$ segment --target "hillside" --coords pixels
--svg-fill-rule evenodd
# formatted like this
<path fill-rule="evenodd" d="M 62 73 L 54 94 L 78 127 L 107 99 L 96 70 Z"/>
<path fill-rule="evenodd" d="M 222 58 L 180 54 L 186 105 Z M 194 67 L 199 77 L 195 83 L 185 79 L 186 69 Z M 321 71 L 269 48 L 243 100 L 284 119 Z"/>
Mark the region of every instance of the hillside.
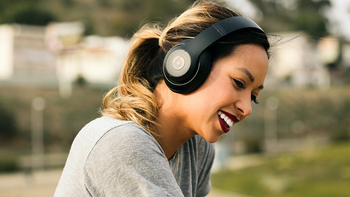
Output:
<path fill-rule="evenodd" d="M 62 22 L 75 21 L 79 20 L 84 22 L 86 27 L 86 34 L 97 34 L 103 36 L 113 36 L 117 35 L 123 37 L 130 37 L 143 23 L 151 21 L 159 21 L 166 25 L 169 20 L 186 9 L 194 0 L 168 0 L 164 1 L 152 0 L 143 1 L 137 0 L 18 0 L 14 1 L 10 0 L 2 0 L 0 3 L 0 23 L 21 23 L 43 25 L 53 21 Z M 10 7 L 12 9 L 6 9 Z"/>

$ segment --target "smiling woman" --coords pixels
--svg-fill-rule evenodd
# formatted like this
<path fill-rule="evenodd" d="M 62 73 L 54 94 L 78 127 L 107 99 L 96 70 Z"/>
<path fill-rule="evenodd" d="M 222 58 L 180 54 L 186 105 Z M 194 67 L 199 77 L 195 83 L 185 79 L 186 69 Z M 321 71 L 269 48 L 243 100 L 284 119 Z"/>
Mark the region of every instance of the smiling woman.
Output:
<path fill-rule="evenodd" d="M 142 28 L 133 36 L 131 48 L 125 61 L 118 86 L 109 91 L 104 99 L 103 116 L 91 122 L 80 131 L 74 141 L 61 178 L 55 193 L 56 196 L 204 196 L 210 192 L 210 171 L 214 156 L 213 143 L 230 130 L 230 127 L 243 120 L 252 113 L 251 101 L 257 102 L 257 97 L 262 89 L 268 66 L 268 55 L 269 43 L 263 30 L 254 22 L 222 5 L 201 0 L 197 2 L 185 12 L 175 19 L 163 30 L 156 25 L 148 25 Z"/>

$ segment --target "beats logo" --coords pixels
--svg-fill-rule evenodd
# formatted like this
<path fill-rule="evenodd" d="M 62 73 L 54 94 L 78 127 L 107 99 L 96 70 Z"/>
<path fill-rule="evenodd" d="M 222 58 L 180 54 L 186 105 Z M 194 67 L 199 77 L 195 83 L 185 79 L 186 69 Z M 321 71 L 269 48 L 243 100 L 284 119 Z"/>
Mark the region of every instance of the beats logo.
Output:
<path fill-rule="evenodd" d="M 178 56 L 174 58 L 172 64 L 174 69 L 177 70 L 181 70 L 184 66 L 185 62 L 185 58 L 181 56 Z"/>

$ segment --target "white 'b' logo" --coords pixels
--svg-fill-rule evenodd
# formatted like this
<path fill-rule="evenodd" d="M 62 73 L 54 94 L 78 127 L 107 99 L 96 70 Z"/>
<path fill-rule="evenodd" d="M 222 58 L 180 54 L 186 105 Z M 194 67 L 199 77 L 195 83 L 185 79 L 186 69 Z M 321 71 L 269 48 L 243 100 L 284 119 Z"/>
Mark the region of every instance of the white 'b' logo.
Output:
<path fill-rule="evenodd" d="M 180 70 L 184 67 L 185 63 L 185 61 L 184 57 L 180 56 L 177 56 L 173 59 L 172 64 L 174 69 L 176 70 Z"/>

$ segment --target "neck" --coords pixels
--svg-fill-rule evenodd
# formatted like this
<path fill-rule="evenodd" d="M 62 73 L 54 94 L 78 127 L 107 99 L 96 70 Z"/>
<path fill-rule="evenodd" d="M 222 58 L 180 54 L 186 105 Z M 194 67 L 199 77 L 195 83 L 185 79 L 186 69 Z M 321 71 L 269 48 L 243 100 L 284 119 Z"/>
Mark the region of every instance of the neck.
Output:
<path fill-rule="evenodd" d="M 162 148 L 167 158 L 170 159 L 174 154 L 182 145 L 196 134 L 195 132 L 190 130 L 185 127 L 185 118 L 181 117 L 176 111 L 177 107 L 173 105 L 177 102 L 172 100 L 172 92 L 164 93 L 168 90 L 171 91 L 166 87 L 164 87 L 166 83 L 162 83 L 157 85 L 157 87 L 155 91 L 159 107 L 157 118 L 157 126 L 154 127 L 158 135 L 153 135 Z M 166 100 L 168 102 L 162 102 Z"/>
<path fill-rule="evenodd" d="M 153 135 L 154 139 L 155 138 L 162 148 L 164 152 L 166 157 L 170 160 L 175 153 L 184 143 L 195 135 L 195 133 L 188 132 L 181 126 L 181 122 L 177 122 L 175 118 L 162 117 L 162 118 L 158 116 L 158 125 L 156 126 L 156 130 L 159 135 Z"/>

